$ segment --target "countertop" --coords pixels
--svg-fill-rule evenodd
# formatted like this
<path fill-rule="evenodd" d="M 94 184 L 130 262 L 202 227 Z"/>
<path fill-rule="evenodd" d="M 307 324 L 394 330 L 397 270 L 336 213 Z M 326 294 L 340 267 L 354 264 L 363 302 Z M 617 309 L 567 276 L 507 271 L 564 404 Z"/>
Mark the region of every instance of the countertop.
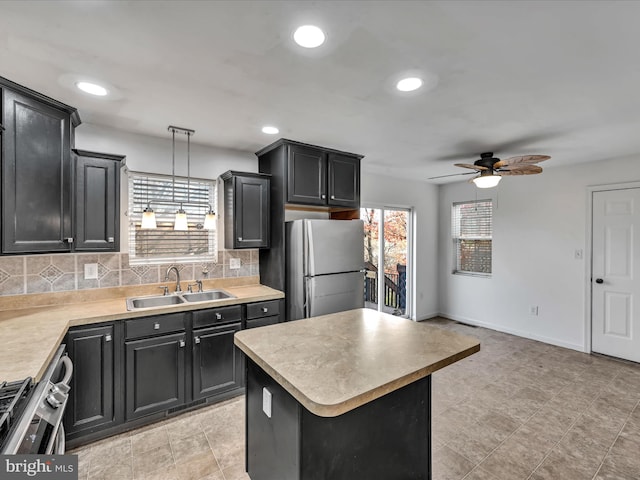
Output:
<path fill-rule="evenodd" d="M 235 334 L 236 345 L 306 408 L 317 416 L 330 417 L 340 415 L 411 383 L 480 350 L 480 344 L 477 339 L 369 309 L 357 309 L 349 311 L 242 331 Z"/>
<path fill-rule="evenodd" d="M 250 277 L 246 280 L 231 282 L 220 280 L 205 281 L 205 288 L 222 288 L 238 298 L 206 302 L 193 303 L 135 311 L 127 311 L 125 299 L 128 297 L 154 293 L 158 291 L 155 285 L 144 288 L 113 288 L 109 292 L 99 291 L 70 292 L 65 295 L 48 294 L 54 300 L 47 300 L 46 295 L 25 295 L 2 299 L 0 314 L 0 380 L 12 381 L 32 377 L 37 381 L 41 378 L 56 349 L 62 341 L 69 327 L 74 326 L 167 313 L 193 310 L 283 298 L 283 293 L 259 284 L 258 277 Z M 27 306 L 47 302 L 60 302 L 48 305 Z M 252 280 L 254 284 L 242 284 Z"/>

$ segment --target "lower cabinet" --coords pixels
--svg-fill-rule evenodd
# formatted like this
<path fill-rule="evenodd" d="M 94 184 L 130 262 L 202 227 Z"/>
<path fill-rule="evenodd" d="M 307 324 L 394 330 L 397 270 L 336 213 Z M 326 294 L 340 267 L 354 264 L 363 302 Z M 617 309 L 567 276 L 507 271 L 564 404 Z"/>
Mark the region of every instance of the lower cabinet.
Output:
<path fill-rule="evenodd" d="M 236 332 L 241 330 L 241 322 L 231 324 L 193 330 L 193 363 L 192 367 L 193 381 L 193 399 L 199 399 L 226 392 L 242 387 L 243 383 L 242 353 L 234 344 L 233 336 Z"/>
<path fill-rule="evenodd" d="M 70 448 L 156 420 L 174 411 L 193 407 L 204 402 L 210 403 L 242 393 L 245 382 L 244 356 L 234 343 L 234 334 L 242 329 L 267 325 L 281 321 L 282 299 L 262 302 L 156 315 L 71 328 L 65 339 L 68 354 L 74 364 L 70 395 L 65 413 L 64 424 Z"/>
<path fill-rule="evenodd" d="M 85 431 L 89 432 L 109 427 L 115 424 L 115 383 L 118 376 L 116 370 L 114 351 L 114 324 L 109 325 L 75 328 L 68 333 L 66 338 L 67 352 L 74 365 L 70 394 L 65 414 L 64 422 L 65 430 L 68 436 Z"/>
<path fill-rule="evenodd" d="M 125 375 L 126 379 L 125 392 L 126 401 L 125 418 L 130 420 L 185 404 L 185 333 L 180 333 L 152 338 L 125 342 Z"/>

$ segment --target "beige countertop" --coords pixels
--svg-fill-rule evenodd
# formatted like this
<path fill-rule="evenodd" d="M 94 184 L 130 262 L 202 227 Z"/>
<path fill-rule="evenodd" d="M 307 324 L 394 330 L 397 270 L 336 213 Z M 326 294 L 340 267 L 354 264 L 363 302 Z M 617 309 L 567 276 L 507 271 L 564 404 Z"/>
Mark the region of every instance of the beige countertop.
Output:
<path fill-rule="evenodd" d="M 259 277 L 246 277 L 242 279 L 230 279 L 205 281 L 205 289 L 222 288 L 238 298 L 154 308 L 138 311 L 126 311 L 125 298 L 159 292 L 156 285 L 139 287 L 106 289 L 58 294 L 25 295 L 0 298 L 0 381 L 20 380 L 29 376 L 39 380 L 58 346 L 62 341 L 69 327 L 73 326 L 161 314 L 283 298 L 283 293 L 259 284 Z"/>
<path fill-rule="evenodd" d="M 313 414 L 326 417 L 337 416 L 411 383 L 480 350 L 480 344 L 477 339 L 368 309 L 359 309 L 240 332 L 235 333 L 235 344 Z"/>

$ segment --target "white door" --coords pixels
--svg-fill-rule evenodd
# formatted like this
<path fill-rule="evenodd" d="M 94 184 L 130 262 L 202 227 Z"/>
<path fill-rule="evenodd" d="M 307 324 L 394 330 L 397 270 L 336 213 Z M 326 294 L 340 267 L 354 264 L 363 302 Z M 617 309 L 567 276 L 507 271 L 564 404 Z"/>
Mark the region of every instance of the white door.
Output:
<path fill-rule="evenodd" d="M 592 266 L 592 351 L 630 360 L 640 363 L 640 309 L 637 305 L 640 301 L 640 188 L 625 189 L 593 192 L 593 201 L 592 244 L 593 249 Z"/>

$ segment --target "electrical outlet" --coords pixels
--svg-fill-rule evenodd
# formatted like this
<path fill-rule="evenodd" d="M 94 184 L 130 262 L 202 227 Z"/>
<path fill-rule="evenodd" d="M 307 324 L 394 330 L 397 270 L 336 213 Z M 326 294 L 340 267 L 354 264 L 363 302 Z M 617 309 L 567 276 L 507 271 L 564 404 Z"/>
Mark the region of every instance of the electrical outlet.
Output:
<path fill-rule="evenodd" d="M 231 258 L 230 261 L 229 268 L 232 269 L 237 269 L 241 268 L 241 260 L 238 258 Z"/>
<path fill-rule="evenodd" d="M 263 411 L 269 419 L 272 415 L 272 395 L 270 391 L 265 387 L 263 387 L 263 403 L 262 407 Z"/>
<path fill-rule="evenodd" d="M 98 279 L 98 264 L 96 263 L 92 263 L 90 264 L 85 264 L 84 267 L 84 279 Z"/>
<path fill-rule="evenodd" d="M 538 314 L 538 306 L 530 306 L 529 311 L 530 315 L 537 316 Z"/>

